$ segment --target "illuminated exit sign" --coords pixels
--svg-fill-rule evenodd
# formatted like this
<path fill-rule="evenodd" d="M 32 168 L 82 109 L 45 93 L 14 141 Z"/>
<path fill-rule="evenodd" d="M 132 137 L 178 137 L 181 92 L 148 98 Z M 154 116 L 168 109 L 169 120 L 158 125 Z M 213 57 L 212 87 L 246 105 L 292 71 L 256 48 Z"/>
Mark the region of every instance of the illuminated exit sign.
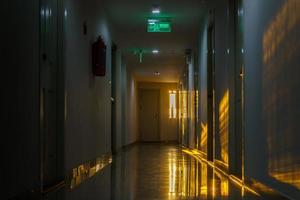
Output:
<path fill-rule="evenodd" d="M 148 20 L 148 24 L 147 31 L 150 32 L 171 32 L 171 22 L 169 21 L 165 21 L 157 19 L 150 19 Z"/>

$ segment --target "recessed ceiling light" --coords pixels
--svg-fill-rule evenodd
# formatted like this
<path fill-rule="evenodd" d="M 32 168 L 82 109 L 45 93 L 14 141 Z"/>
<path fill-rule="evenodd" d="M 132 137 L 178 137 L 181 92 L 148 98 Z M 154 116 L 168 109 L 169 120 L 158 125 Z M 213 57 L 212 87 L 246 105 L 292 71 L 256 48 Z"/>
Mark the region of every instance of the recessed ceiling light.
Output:
<path fill-rule="evenodd" d="M 160 74 L 160 72 L 155 72 L 154 74 L 157 76 L 161 75 Z"/>
<path fill-rule="evenodd" d="M 155 49 L 153 50 L 152 51 L 153 54 L 158 54 L 159 52 L 159 50 Z"/>
<path fill-rule="evenodd" d="M 152 11 L 153 14 L 160 14 L 160 9 L 158 8 L 153 8 Z"/>

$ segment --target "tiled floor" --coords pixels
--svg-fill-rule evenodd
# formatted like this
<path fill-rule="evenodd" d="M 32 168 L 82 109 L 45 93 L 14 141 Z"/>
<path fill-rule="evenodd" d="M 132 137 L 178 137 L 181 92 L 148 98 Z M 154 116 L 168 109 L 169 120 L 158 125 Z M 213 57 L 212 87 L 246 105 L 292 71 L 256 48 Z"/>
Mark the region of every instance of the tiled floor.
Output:
<path fill-rule="evenodd" d="M 251 200 L 260 199 L 259 197 L 250 193 L 234 184 L 223 175 L 214 170 L 204 162 L 197 161 L 191 156 L 183 152 L 182 149 L 175 145 L 157 144 L 139 144 L 129 148 L 123 152 L 114 157 L 112 164 L 91 178 L 72 190 L 68 189 L 59 195 L 63 198 L 58 198 L 58 195 L 45 199 L 88 200 L 181 200 L 200 199 L 233 200 Z"/>
<path fill-rule="evenodd" d="M 253 199 L 258 199 L 257 197 L 242 190 L 237 187 L 219 173 L 214 172 L 211 168 L 207 167 L 207 163 L 201 163 L 185 153 L 181 149 L 174 145 L 150 144 L 140 144 L 132 148 L 118 156 L 112 166 L 113 169 L 112 174 L 113 177 L 121 177 L 113 180 L 112 185 L 112 189 L 113 199 L 159 200 L 174 200 L 180 199 L 184 200 L 193 199 Z"/>

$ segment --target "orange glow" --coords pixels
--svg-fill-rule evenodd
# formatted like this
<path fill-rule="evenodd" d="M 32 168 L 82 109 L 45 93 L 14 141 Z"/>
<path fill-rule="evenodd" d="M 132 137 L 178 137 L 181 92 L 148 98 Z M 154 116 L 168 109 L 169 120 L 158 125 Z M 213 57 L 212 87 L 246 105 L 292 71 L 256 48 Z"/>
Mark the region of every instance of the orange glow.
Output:
<path fill-rule="evenodd" d="M 180 117 L 185 119 L 186 117 L 187 119 L 187 91 L 180 91 L 179 96 L 180 94 L 179 98 L 180 96 L 180 115 L 181 113 Z"/>
<path fill-rule="evenodd" d="M 229 192 L 229 181 L 230 181 L 241 188 L 243 194 L 245 189 L 246 190 L 257 196 L 260 196 L 257 192 L 245 184 L 244 181 L 236 177 L 237 176 L 230 175 L 225 172 L 219 168 L 212 162 L 206 160 L 206 158 L 202 157 L 202 153 L 196 153 L 194 152 L 198 150 L 191 150 L 186 148 L 182 150 L 182 151 L 192 156 L 197 160 L 202 163 L 202 165 L 208 164 L 205 166 L 209 165 L 214 170 L 214 174 L 218 176 L 222 176 L 223 179 L 221 179 L 220 192 L 222 196 L 223 193 L 223 196 L 228 196 Z M 211 188 L 214 196 L 215 194 L 216 196 L 216 182 L 215 178 L 213 178 Z M 201 191 L 207 192 L 207 183 L 205 186 L 205 184 L 202 186 L 201 184 Z M 205 181 L 203 178 L 203 183 L 206 183 Z M 207 174 L 205 174 L 205 177 L 207 177 Z M 203 173 L 208 173 L 204 171 Z"/>
<path fill-rule="evenodd" d="M 176 184 L 178 180 L 177 173 L 177 160 L 176 153 L 169 153 L 168 157 L 169 167 L 169 196 L 175 196 L 176 192 Z"/>
<path fill-rule="evenodd" d="M 205 124 L 201 122 L 201 138 L 200 147 L 201 151 L 205 152 L 206 154 L 207 152 L 207 139 L 208 127 L 206 123 Z"/>
<path fill-rule="evenodd" d="M 227 90 L 220 103 L 219 108 L 219 125 L 220 135 L 221 153 L 221 157 L 223 161 L 227 164 L 228 164 L 228 136 L 229 130 L 228 132 L 229 120 L 229 91 Z"/>
<path fill-rule="evenodd" d="M 298 147 L 296 132 L 298 130 L 297 119 L 298 115 L 295 115 L 294 107 L 298 102 L 295 97 L 295 92 L 299 87 L 299 82 L 295 76 L 295 69 L 299 66 L 294 66 L 293 60 L 298 59 L 298 54 L 300 47 L 299 36 L 298 32 L 300 25 L 300 0 L 286 0 L 266 29 L 263 38 L 263 80 L 262 90 L 267 92 L 262 95 L 263 113 L 263 121 L 265 125 L 265 130 L 267 134 L 268 154 L 268 172 L 270 176 L 279 181 L 293 186 L 300 189 L 300 169 L 299 156 L 295 151 Z M 281 115 L 284 111 L 284 117 Z M 288 77 L 290 80 L 286 80 Z"/>
<path fill-rule="evenodd" d="M 179 133 L 180 131 L 181 138 L 183 142 L 186 141 L 186 137 L 188 130 L 187 131 L 188 125 L 188 120 L 187 122 L 188 113 L 188 109 L 187 98 L 188 92 L 184 90 L 180 91 L 179 92 L 179 120 L 180 128 Z"/>
<path fill-rule="evenodd" d="M 298 0 L 287 0 L 285 4 L 282 7 L 275 18 L 269 26 L 267 30 L 264 34 L 263 41 L 263 49 L 264 55 L 263 60 L 265 64 L 269 62 L 276 54 L 280 47 L 283 43 L 288 42 L 285 40 L 289 35 L 289 34 L 295 27 L 299 23 L 300 19 L 300 12 L 298 12 L 300 8 L 300 5 Z M 290 50 L 290 54 L 293 53 L 297 53 L 294 51 Z M 294 46 L 294 44 L 290 46 Z"/>
<path fill-rule="evenodd" d="M 285 168 L 284 171 L 280 172 L 275 172 L 271 170 L 270 175 L 274 178 L 282 182 L 293 185 L 299 189 L 300 189 L 300 169 L 292 169 Z"/>
<path fill-rule="evenodd" d="M 201 171 L 201 187 L 200 185 L 201 190 L 200 193 L 201 191 L 201 196 L 207 196 L 208 192 L 207 174 L 207 165 L 203 163 L 202 162 Z"/>
<path fill-rule="evenodd" d="M 196 118 L 197 123 L 199 119 L 199 92 L 200 91 L 196 90 L 195 99 L 195 106 Z"/>
<path fill-rule="evenodd" d="M 223 196 L 228 196 L 229 194 L 229 180 L 226 178 L 220 173 L 216 171 L 215 172 L 216 176 L 217 174 L 218 179 L 220 179 L 220 194 L 218 195 Z"/>
<path fill-rule="evenodd" d="M 221 184 L 221 196 L 228 196 L 229 194 L 229 181 L 226 179 L 222 179 Z"/>
<path fill-rule="evenodd" d="M 77 167 L 72 169 L 72 173 L 70 177 L 71 178 L 70 183 L 70 189 L 74 189 L 77 186 L 81 184 L 81 183 L 97 174 L 97 173 L 109 165 L 112 161 L 112 156 L 109 154 L 99 157 L 91 162 L 80 165 Z"/>
<path fill-rule="evenodd" d="M 180 193 L 183 197 L 187 196 L 187 190 L 188 192 L 187 187 L 188 182 L 187 175 L 187 167 L 185 165 L 185 159 L 186 158 L 182 157 L 182 162 L 180 172 L 181 172 L 180 175 L 180 180 L 178 181 Z"/>

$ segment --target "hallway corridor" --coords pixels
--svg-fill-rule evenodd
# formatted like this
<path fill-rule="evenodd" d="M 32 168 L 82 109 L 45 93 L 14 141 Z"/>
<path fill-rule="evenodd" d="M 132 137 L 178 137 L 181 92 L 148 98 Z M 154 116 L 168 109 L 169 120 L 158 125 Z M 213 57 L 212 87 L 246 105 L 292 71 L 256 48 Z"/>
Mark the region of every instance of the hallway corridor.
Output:
<path fill-rule="evenodd" d="M 1 24 L 0 58 L 2 81 L 1 96 L 2 132 L 0 142 L 1 161 L 0 178 L 1 200 L 212 200 L 300 200 L 300 78 L 300 0 L 0 0 Z"/>

